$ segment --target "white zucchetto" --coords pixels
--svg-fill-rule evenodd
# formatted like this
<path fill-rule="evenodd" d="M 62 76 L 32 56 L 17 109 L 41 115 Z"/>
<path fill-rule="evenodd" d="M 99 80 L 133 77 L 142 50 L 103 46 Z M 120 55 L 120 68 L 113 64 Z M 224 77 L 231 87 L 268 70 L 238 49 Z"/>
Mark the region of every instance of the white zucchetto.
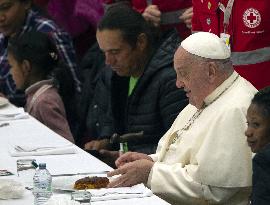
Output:
<path fill-rule="evenodd" d="M 195 55 L 206 58 L 211 59 L 225 59 L 230 58 L 231 53 L 230 51 L 223 40 L 216 35 L 208 32 L 198 32 L 191 35 L 184 40 L 182 41 L 181 46 L 183 48 L 188 52 Z"/>

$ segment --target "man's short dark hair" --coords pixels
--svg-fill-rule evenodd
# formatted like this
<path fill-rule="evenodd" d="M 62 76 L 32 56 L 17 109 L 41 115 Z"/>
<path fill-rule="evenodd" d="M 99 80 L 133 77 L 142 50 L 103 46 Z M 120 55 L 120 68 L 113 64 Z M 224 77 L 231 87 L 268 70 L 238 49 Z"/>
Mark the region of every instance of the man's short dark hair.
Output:
<path fill-rule="evenodd" d="M 115 6 L 107 10 L 107 11 L 101 20 L 98 26 L 98 30 L 101 31 L 106 29 L 113 30 L 119 30 L 122 34 L 123 38 L 130 46 L 134 48 L 136 45 L 137 40 L 138 36 L 142 33 L 146 34 L 148 41 L 150 45 L 154 42 L 154 34 L 153 30 L 157 31 L 147 22 L 145 20 L 141 14 L 131 8 L 127 6 Z"/>

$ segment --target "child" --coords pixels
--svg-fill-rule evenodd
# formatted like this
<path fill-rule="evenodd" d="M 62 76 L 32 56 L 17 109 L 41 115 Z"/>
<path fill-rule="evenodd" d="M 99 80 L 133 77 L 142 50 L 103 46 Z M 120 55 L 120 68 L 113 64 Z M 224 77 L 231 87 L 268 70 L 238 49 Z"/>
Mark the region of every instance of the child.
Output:
<path fill-rule="evenodd" d="M 252 152 L 256 153 L 253 159 L 253 188 L 251 202 L 252 205 L 269 205 L 270 201 L 270 86 L 259 91 L 254 97 L 248 109 L 247 114 L 247 121 L 248 127 L 245 133 L 247 140 L 248 144 L 251 148 Z"/>
<path fill-rule="evenodd" d="M 25 91 L 27 99 L 26 101 L 25 110 L 31 115 L 60 135 L 74 143 L 74 140 L 70 130 L 66 116 L 65 107 L 68 108 L 68 96 L 72 98 L 72 94 L 75 92 L 75 88 L 70 71 L 60 63 L 56 48 L 49 38 L 46 34 L 34 31 L 32 31 L 22 35 L 19 37 L 15 37 L 9 40 L 8 49 L 8 60 L 11 67 L 11 73 L 18 89 L 26 90 Z"/>

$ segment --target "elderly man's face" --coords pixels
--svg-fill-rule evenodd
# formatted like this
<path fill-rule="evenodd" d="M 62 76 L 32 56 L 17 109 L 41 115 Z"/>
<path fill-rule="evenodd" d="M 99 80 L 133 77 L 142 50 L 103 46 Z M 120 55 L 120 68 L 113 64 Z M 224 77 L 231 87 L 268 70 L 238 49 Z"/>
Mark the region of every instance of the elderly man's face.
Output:
<path fill-rule="evenodd" d="M 100 31 L 98 30 L 96 35 L 97 39 L 99 45 L 101 50 L 105 53 L 106 63 L 108 65 L 120 76 L 133 76 L 134 73 L 136 73 L 137 65 L 137 63 L 141 54 L 141 52 L 137 47 L 133 48 L 124 40 L 120 31 L 121 30 L 112 30 L 107 29 Z"/>
<path fill-rule="evenodd" d="M 196 61 L 192 61 L 191 54 L 190 54 L 182 48 L 179 48 L 176 52 L 174 58 L 174 66 L 177 76 L 176 86 L 179 88 L 183 88 L 186 92 L 186 94 L 189 99 L 189 103 L 193 105 L 199 109 L 202 107 L 203 103 L 204 100 L 209 93 L 208 80 L 206 70 L 203 65 L 204 64 L 201 64 Z"/>

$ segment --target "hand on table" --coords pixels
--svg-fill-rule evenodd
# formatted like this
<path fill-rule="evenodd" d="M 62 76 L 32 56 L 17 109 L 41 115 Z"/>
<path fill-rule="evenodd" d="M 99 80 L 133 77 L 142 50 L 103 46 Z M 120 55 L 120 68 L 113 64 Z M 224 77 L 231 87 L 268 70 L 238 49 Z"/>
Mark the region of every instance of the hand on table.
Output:
<path fill-rule="evenodd" d="M 117 159 L 115 163 L 116 167 L 118 167 L 118 168 L 124 165 L 124 164 L 132 162 L 138 160 L 145 159 L 151 161 L 153 161 L 151 157 L 145 154 L 136 152 L 128 152 L 122 155 Z"/>
<path fill-rule="evenodd" d="M 109 139 L 104 139 L 100 140 L 93 140 L 85 144 L 84 147 L 85 150 L 95 150 L 108 149 L 110 148 L 109 143 Z"/>
<path fill-rule="evenodd" d="M 150 21 L 156 26 L 159 26 L 160 25 L 161 17 L 161 13 L 158 7 L 156 6 L 158 5 L 149 5 L 142 14 L 145 19 L 145 20 Z"/>
<path fill-rule="evenodd" d="M 181 20 L 185 23 L 187 27 L 191 29 L 192 24 L 193 8 L 194 7 L 191 7 L 185 10 L 185 12 L 178 18 Z"/>
<path fill-rule="evenodd" d="M 109 183 L 108 188 L 117 187 L 124 187 L 131 186 L 142 183 L 147 184 L 149 174 L 154 164 L 154 162 L 147 159 L 141 159 L 135 161 L 124 164 L 124 165 L 117 169 L 108 173 L 106 176 L 111 177 L 115 175 L 120 175 L 120 176 L 116 178 L 111 182 Z"/>

